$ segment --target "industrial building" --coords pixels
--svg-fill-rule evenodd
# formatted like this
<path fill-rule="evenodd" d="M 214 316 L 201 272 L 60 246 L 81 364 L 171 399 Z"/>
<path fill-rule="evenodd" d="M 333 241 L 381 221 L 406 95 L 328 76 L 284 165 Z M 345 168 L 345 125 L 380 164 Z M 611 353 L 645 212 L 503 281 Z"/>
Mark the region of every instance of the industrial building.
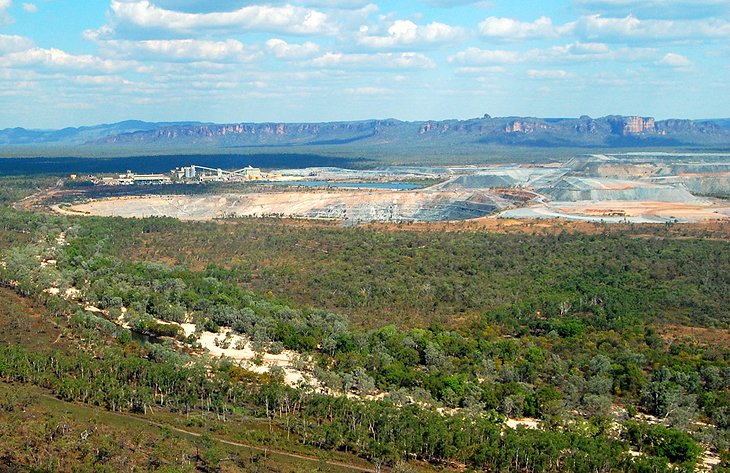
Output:
<path fill-rule="evenodd" d="M 121 174 L 116 177 L 106 177 L 101 179 L 101 184 L 108 185 L 132 185 L 136 184 L 143 185 L 168 184 L 172 183 L 172 179 L 168 176 L 163 174 L 137 174 L 129 170 L 125 174 Z"/>
<path fill-rule="evenodd" d="M 92 182 L 102 185 L 142 185 L 171 184 L 175 182 L 193 183 L 200 182 L 233 182 L 256 181 L 263 181 L 282 177 L 278 174 L 262 173 L 260 169 L 250 166 L 241 169 L 230 171 L 219 168 L 213 168 L 197 165 L 191 165 L 174 169 L 168 174 L 136 174 L 130 170 L 115 177 L 91 178 Z"/>
<path fill-rule="evenodd" d="M 235 181 L 267 180 L 268 176 L 261 172 L 260 168 L 255 168 L 249 165 L 245 168 L 232 171 L 224 170 L 220 168 L 213 168 L 197 165 L 190 165 L 192 166 L 181 167 L 172 171 L 173 176 L 177 181 L 196 182 L 212 182 Z"/>

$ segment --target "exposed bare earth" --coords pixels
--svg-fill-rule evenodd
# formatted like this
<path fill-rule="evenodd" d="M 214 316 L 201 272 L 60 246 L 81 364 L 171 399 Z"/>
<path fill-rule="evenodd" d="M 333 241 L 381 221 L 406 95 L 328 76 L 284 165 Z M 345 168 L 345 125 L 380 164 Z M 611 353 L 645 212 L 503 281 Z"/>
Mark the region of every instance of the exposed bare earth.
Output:
<path fill-rule="evenodd" d="M 214 195 L 121 197 L 98 200 L 72 206 L 54 206 L 56 210 L 68 213 L 131 217 L 168 216 L 191 220 L 202 220 L 235 216 L 263 217 L 270 216 L 342 221 L 350 223 L 386 222 L 440 222 L 479 219 L 492 215 L 510 219 L 554 219 L 591 222 L 671 223 L 730 222 L 730 201 L 706 197 L 710 195 L 721 197 L 730 192 L 730 162 L 699 162 L 671 163 L 648 157 L 649 162 L 601 155 L 588 157 L 578 157 L 553 167 L 513 165 L 453 168 L 393 168 L 387 171 L 388 179 L 407 177 L 415 174 L 446 180 L 425 189 L 412 190 L 388 189 L 336 189 L 338 183 L 375 176 L 379 172 L 313 168 L 287 171 L 297 183 L 303 183 L 310 176 L 317 176 L 309 190 L 260 188 L 258 192 L 252 191 Z"/>
<path fill-rule="evenodd" d="M 602 201 L 553 202 L 519 209 L 510 210 L 501 215 L 510 218 L 561 218 L 572 220 L 594 221 L 599 219 L 609 222 L 631 221 L 635 223 L 652 223 L 673 222 L 692 223 L 717 220 L 722 221 L 730 221 L 730 206 L 726 203 L 717 203 L 710 201 L 693 203 L 645 201 L 604 200 Z"/>
<path fill-rule="evenodd" d="M 204 220 L 232 216 L 279 216 L 305 218 L 325 218 L 360 221 L 400 221 L 453 219 L 478 217 L 509 206 L 510 202 L 497 194 L 486 191 L 419 191 L 363 190 L 331 191 L 321 190 L 304 192 L 279 192 L 194 196 L 160 196 L 124 197 L 98 200 L 66 207 L 54 206 L 56 210 L 66 213 L 132 217 L 169 216 L 189 220 Z"/>
<path fill-rule="evenodd" d="M 695 327 L 683 325 L 669 324 L 662 324 L 655 327 L 665 341 L 672 343 L 676 341 L 694 343 L 701 345 L 715 345 L 721 347 L 727 347 L 730 343 L 730 330 L 719 328 L 713 328 Z"/>
<path fill-rule="evenodd" d="M 187 220 L 205 220 L 230 216 L 261 216 L 274 215 L 303 218 L 326 218 L 363 221 L 438 220 L 428 216 L 428 211 L 447 214 L 454 209 L 444 209 L 445 206 L 460 206 L 462 202 L 476 203 L 475 194 L 449 191 L 441 192 L 366 191 L 331 192 L 323 191 L 226 195 L 222 196 L 154 196 L 113 198 L 93 201 L 68 207 L 54 207 L 64 213 L 130 217 L 169 216 Z M 631 221 L 637 223 L 730 221 L 730 205 L 710 202 L 695 203 L 609 200 L 601 201 L 554 202 L 505 211 L 500 217 L 513 218 L 544 218 L 592 221 L 602 220 L 609 222 Z M 499 206 L 507 206 L 506 202 L 500 202 Z"/>

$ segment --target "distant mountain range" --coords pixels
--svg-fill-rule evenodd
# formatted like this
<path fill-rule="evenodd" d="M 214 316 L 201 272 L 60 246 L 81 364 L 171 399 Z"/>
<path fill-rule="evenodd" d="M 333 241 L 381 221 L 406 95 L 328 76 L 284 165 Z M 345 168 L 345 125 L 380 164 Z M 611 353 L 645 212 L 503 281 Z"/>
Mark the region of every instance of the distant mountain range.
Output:
<path fill-rule="evenodd" d="M 244 123 L 222 124 L 191 122 L 150 123 L 141 121 L 127 121 L 111 124 L 56 130 L 32 130 L 17 128 L 0 130 L 0 145 L 15 146 L 55 146 L 150 149 L 173 148 L 192 148 L 204 150 L 256 147 L 328 146 L 353 145 L 396 147 L 430 147 L 490 144 L 536 147 L 573 147 L 600 148 L 657 146 L 672 147 L 730 148 L 730 119 L 694 120 L 681 119 L 655 120 L 650 117 L 620 116 L 565 118 L 499 117 L 484 116 L 476 119 L 406 122 L 393 119 L 315 123 Z"/>

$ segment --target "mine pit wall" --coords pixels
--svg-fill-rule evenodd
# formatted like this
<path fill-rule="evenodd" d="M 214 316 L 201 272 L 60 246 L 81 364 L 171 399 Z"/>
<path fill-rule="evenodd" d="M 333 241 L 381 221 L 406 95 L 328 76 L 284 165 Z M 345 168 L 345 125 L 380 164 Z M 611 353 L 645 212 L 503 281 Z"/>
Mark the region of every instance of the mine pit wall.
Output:
<path fill-rule="evenodd" d="M 496 213 L 499 209 L 496 205 L 464 201 L 458 201 L 435 206 L 431 208 L 423 208 L 414 213 L 414 220 L 421 221 L 425 221 L 464 220 L 482 217 Z"/>
<path fill-rule="evenodd" d="M 541 192 L 549 196 L 552 200 L 573 202 L 582 201 L 599 201 L 610 200 L 633 201 L 674 202 L 691 203 L 699 203 L 704 200 L 694 196 L 686 190 L 678 188 L 668 187 L 635 187 L 637 188 L 615 190 L 607 189 L 573 190 L 565 190 L 557 188 L 549 189 L 542 189 Z"/>
<path fill-rule="evenodd" d="M 686 177 L 682 177 L 680 178 L 683 185 L 692 193 L 706 195 L 721 195 L 730 196 L 730 173 L 723 175 L 709 175 Z"/>
<path fill-rule="evenodd" d="M 387 202 L 379 204 L 372 204 L 348 207 L 344 204 L 338 204 L 305 212 L 301 217 L 319 219 L 335 219 L 345 221 L 349 223 L 364 222 L 392 222 L 423 221 L 428 222 L 471 219 L 493 214 L 500 210 L 499 205 L 486 203 L 463 201 L 456 200 L 419 205 L 415 204 L 395 204 Z"/>
<path fill-rule="evenodd" d="M 212 218 L 243 216 L 278 216 L 300 218 L 335 220 L 351 223 L 461 220 L 482 217 L 513 206 L 521 199 L 485 190 L 471 192 L 391 191 L 349 191 L 345 192 L 246 194 L 227 194 L 223 196 L 152 196 L 116 199 L 105 199 L 76 205 L 69 210 L 101 215 L 130 217 L 153 216 L 169 216 L 187 220 L 204 220 Z"/>

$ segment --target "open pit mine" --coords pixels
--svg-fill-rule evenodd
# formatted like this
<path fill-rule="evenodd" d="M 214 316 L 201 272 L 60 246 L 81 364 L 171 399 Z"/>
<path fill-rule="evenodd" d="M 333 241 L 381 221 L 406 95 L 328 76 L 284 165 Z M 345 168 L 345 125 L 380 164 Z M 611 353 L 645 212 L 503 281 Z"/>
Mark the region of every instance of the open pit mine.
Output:
<path fill-rule="evenodd" d="M 278 217 L 337 220 L 349 224 L 377 222 L 451 221 L 482 218 L 546 218 L 590 221 L 647 223 L 692 222 L 730 219 L 730 155 L 702 155 L 677 157 L 645 154 L 629 155 L 592 155 L 544 165 L 385 168 L 377 170 L 359 171 L 331 168 L 312 168 L 275 171 L 276 182 L 267 181 L 249 185 L 243 191 L 210 192 L 193 195 L 154 194 L 146 195 L 124 195 L 95 199 L 92 191 L 85 202 L 55 204 L 56 211 L 75 214 L 133 217 L 168 216 L 181 219 L 196 220 L 242 217 Z M 437 184 L 421 188 L 403 183 L 416 180 L 435 180 Z"/>

